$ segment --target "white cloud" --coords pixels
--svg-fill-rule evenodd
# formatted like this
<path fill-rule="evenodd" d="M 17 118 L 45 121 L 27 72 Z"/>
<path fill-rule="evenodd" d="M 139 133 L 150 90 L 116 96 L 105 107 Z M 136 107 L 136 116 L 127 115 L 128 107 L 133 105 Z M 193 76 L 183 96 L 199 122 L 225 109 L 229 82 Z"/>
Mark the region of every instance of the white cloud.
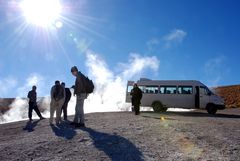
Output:
<path fill-rule="evenodd" d="M 173 30 L 168 34 L 165 36 L 163 38 L 166 43 L 166 47 L 170 47 L 173 43 L 180 43 L 184 40 L 187 35 L 187 32 L 184 31 L 180 29 L 175 29 Z"/>
<path fill-rule="evenodd" d="M 150 52 L 154 50 L 154 47 L 158 46 L 160 42 L 159 39 L 155 38 L 150 39 L 152 40 L 147 41 L 146 46 L 147 44 L 148 51 L 150 51 Z"/>
<path fill-rule="evenodd" d="M 222 65 L 226 59 L 226 57 L 224 56 L 220 56 L 213 58 L 206 61 L 204 65 L 204 70 L 206 74 L 213 74 L 217 72 L 218 73 L 220 73 L 220 68 L 221 70 Z"/>
<path fill-rule="evenodd" d="M 172 45 L 182 43 L 182 42 L 185 38 L 187 36 L 187 32 L 180 29 L 175 29 L 173 30 L 169 33 L 164 36 L 157 38 L 156 37 L 151 39 L 146 42 L 146 47 L 147 45 L 148 52 L 153 52 L 159 45 L 163 45 L 163 47 L 168 48 L 170 48 Z"/>
<path fill-rule="evenodd" d="M 187 33 L 184 31 L 180 29 L 176 29 L 172 31 L 171 30 L 171 34 L 170 32 L 169 34 L 165 36 L 165 40 L 169 42 L 171 41 L 182 42 L 185 37 L 186 37 Z"/>
<path fill-rule="evenodd" d="M 143 71 L 148 68 L 154 71 L 157 71 L 159 67 L 159 63 L 160 63 L 157 57 L 155 56 L 150 57 L 148 56 L 142 56 L 138 54 L 134 53 L 131 53 L 130 56 L 129 61 L 126 63 L 121 63 L 120 65 L 123 70 L 122 73 L 122 77 L 126 80 L 133 78 L 134 76 L 142 74 Z"/>
<path fill-rule="evenodd" d="M 221 80 L 222 80 L 227 71 L 228 70 L 224 64 L 226 60 L 226 57 L 222 55 L 208 60 L 206 61 L 203 67 L 204 72 L 207 78 L 208 85 L 211 86 L 217 86 Z"/>
<path fill-rule="evenodd" d="M 6 97 L 5 94 L 6 96 L 9 92 L 10 91 L 14 91 L 12 90 L 16 87 L 17 83 L 17 80 L 15 78 L 11 77 L 7 77 L 1 80 L 0 81 L 0 95 L 1 93 L 0 97 Z"/>

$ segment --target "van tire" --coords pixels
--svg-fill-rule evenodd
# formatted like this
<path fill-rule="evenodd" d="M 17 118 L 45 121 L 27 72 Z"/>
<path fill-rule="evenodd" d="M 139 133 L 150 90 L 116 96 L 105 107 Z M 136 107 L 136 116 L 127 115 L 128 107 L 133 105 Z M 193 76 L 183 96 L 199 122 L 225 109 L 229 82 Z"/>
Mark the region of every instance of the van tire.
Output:
<path fill-rule="evenodd" d="M 208 104 L 206 108 L 208 113 L 213 115 L 216 114 L 217 110 L 217 109 L 213 104 L 209 104 L 209 106 Z"/>
<path fill-rule="evenodd" d="M 167 107 L 164 105 L 159 101 L 154 101 L 151 106 L 153 108 L 154 112 L 166 112 L 167 111 Z"/>

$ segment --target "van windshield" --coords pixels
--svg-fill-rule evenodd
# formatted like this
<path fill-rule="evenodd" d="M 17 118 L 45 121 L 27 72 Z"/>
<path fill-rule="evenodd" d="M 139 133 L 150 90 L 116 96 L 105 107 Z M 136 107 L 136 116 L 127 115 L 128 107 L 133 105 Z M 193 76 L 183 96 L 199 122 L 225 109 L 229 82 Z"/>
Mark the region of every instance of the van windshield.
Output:
<path fill-rule="evenodd" d="M 214 92 L 207 87 L 205 87 L 206 89 L 207 94 L 210 95 L 215 95 Z"/>

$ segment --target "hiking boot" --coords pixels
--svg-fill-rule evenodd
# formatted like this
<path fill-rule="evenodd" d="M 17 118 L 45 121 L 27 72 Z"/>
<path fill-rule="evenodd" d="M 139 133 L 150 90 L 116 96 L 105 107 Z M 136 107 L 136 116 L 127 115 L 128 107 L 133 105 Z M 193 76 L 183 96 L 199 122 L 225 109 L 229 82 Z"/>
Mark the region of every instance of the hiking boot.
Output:
<path fill-rule="evenodd" d="M 40 117 L 40 120 L 47 119 L 44 117 Z"/>

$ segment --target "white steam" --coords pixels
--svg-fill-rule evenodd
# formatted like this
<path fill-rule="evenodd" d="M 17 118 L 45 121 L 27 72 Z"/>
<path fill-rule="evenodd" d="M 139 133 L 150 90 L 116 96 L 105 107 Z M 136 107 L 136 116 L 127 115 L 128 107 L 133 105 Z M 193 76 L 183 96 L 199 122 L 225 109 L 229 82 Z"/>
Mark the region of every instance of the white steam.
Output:
<path fill-rule="evenodd" d="M 0 114 L 0 124 L 2 123 L 13 122 L 21 120 L 25 120 L 28 119 L 28 101 L 25 97 L 25 99 L 18 97 L 11 103 L 10 108 L 9 112 L 8 110 L 4 115 L 1 116 Z M 41 112 L 44 117 L 49 117 L 50 102 L 50 98 L 48 97 L 44 97 L 46 98 L 40 98 L 39 102 L 38 100 L 38 105 L 41 110 L 43 110 L 43 112 Z M 32 116 L 33 119 L 39 118 L 33 109 Z"/>
<path fill-rule="evenodd" d="M 151 57 L 144 57 L 137 54 L 131 54 L 128 63 L 122 64 L 121 62 L 120 67 L 121 71 L 116 74 L 109 68 L 104 60 L 100 58 L 98 54 L 92 51 L 88 50 L 87 53 L 87 58 L 86 65 L 89 70 L 88 72 L 91 79 L 93 78 L 96 88 L 94 94 L 90 95 L 88 99 L 85 102 L 85 112 L 96 112 L 111 111 L 115 111 L 130 110 L 130 105 L 125 103 L 126 88 L 127 80 L 135 78 L 140 75 L 141 75 L 144 70 L 149 68 L 155 71 L 157 71 L 159 64 L 159 60 L 155 56 Z"/>
<path fill-rule="evenodd" d="M 28 104 L 26 99 L 16 98 L 10 106 L 10 110 L 5 113 L 2 117 L 2 122 L 12 122 L 22 120 L 27 118 L 28 112 Z"/>

